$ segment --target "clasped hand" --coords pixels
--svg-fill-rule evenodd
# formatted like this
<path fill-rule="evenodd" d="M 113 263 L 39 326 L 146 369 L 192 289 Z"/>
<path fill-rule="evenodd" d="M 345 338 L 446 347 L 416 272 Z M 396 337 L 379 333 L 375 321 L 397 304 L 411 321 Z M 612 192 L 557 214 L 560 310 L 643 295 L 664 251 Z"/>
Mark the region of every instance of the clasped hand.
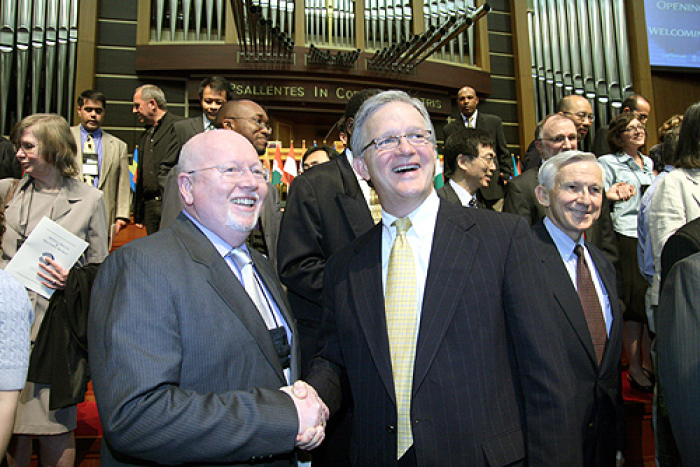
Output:
<path fill-rule="evenodd" d="M 319 446 L 325 437 L 325 429 L 326 423 L 329 417 L 329 410 L 326 405 L 321 399 L 313 387 L 302 381 L 296 381 L 293 386 L 286 386 L 279 389 L 288 394 L 292 399 L 296 408 L 299 421 L 299 431 L 297 435 L 295 445 L 301 449 L 306 450 L 310 450 Z"/>

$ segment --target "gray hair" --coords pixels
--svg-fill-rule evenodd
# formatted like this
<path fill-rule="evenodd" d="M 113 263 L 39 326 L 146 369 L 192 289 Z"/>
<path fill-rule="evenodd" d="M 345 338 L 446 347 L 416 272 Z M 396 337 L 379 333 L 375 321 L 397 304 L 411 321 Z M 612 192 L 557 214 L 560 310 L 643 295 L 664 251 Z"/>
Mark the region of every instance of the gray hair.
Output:
<path fill-rule="evenodd" d="M 550 158 L 540 167 L 538 175 L 539 184 L 543 186 L 549 191 L 554 189 L 557 176 L 564 167 L 570 164 L 580 162 L 594 162 L 601 170 L 603 186 L 605 185 L 606 174 L 602 166 L 593 153 L 576 150 L 571 150 L 560 153 Z"/>
<path fill-rule="evenodd" d="M 350 138 L 350 146 L 354 157 L 363 157 L 361 150 L 366 146 L 369 141 L 369 128 L 366 127 L 368 120 L 379 110 L 384 106 L 390 103 L 397 102 L 408 104 L 417 110 L 424 119 L 426 128 L 431 131 L 430 141 L 435 147 L 436 141 L 434 128 L 431 122 L 429 114 L 423 103 L 418 98 L 413 98 L 403 91 L 397 90 L 391 90 L 379 93 L 369 98 L 362 104 L 355 117 L 353 131 Z"/>
<path fill-rule="evenodd" d="M 157 104 L 159 108 L 163 110 L 167 110 L 167 101 L 164 93 L 159 87 L 152 84 L 147 84 L 141 86 L 136 89 L 136 93 L 140 91 L 142 100 L 147 101 L 153 99 Z"/>

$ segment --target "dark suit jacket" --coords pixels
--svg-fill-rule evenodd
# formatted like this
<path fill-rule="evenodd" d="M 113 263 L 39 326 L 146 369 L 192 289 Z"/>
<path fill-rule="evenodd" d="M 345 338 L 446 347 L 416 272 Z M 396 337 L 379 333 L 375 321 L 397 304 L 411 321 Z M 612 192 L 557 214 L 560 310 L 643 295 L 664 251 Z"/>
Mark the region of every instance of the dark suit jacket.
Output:
<path fill-rule="evenodd" d="M 440 198 L 452 203 L 462 206 L 461 201 L 458 196 L 454 189 L 450 183 L 445 183 L 444 186 L 436 190 L 437 193 Z M 477 206 L 483 208 L 485 207 L 480 199 L 480 194 L 481 193 L 477 192 Z"/>
<path fill-rule="evenodd" d="M 22 177 L 22 169 L 18 159 L 15 157 L 16 151 L 12 143 L 4 137 L 0 136 L 0 179 L 7 178 L 11 178 L 18 179 Z"/>
<path fill-rule="evenodd" d="M 189 139 L 199 133 L 204 132 L 203 116 L 200 112 L 197 116 L 181 120 L 174 123 L 174 130 L 178 138 L 178 142 L 181 148 Z"/>
<path fill-rule="evenodd" d="M 572 443 L 575 437 L 568 407 L 570 391 L 564 345 L 559 336 L 544 331 L 555 327 L 547 297 L 539 292 L 540 264 L 532 253 L 532 235 L 522 218 L 483 209 L 468 209 L 441 201 L 437 217 L 421 315 L 413 375 L 412 412 L 414 444 L 418 466 L 443 466 L 566 465 L 580 465 L 580 451 Z M 355 406 L 351 458 L 354 465 L 396 465 L 396 405 L 383 298 L 381 260 L 382 225 L 378 225 L 333 256 L 327 264 L 324 283 L 324 318 L 320 351 L 308 376 L 333 412 L 342 398 L 351 394 Z M 345 378 L 349 383 L 348 389 L 340 396 Z"/>
<path fill-rule="evenodd" d="M 674 437 L 684 466 L 698 466 L 700 457 L 700 443 L 698 443 L 698 433 L 700 429 L 700 404 L 698 398 L 698 387 L 700 383 L 700 347 L 698 339 L 700 332 L 700 319 L 698 319 L 700 296 L 698 292 L 698 284 L 700 280 L 700 253 L 694 253 L 671 268 L 660 296 L 656 327 L 657 335 L 656 339 L 659 379 L 663 392 Z"/>
<path fill-rule="evenodd" d="M 524 172 L 509 183 L 507 192 L 502 211 L 520 215 L 525 218 L 530 225 L 534 225 L 546 216 L 545 208 L 538 201 L 535 194 L 535 189 L 538 185 L 538 167 Z M 600 217 L 585 233 L 586 240 L 593 244 L 605 253 L 613 264 L 617 263 L 619 256 L 617 241 L 610 216 L 609 204 L 604 196 Z"/>
<path fill-rule="evenodd" d="M 278 390 L 287 384 L 268 330 L 257 309 L 232 271 L 202 232 L 182 214 L 171 227 L 154 235 L 130 242 L 110 255 L 102 266 L 94 285 L 88 327 L 89 352 L 96 398 L 107 445 L 102 458 L 103 465 L 114 465 L 116 459 L 127 464 L 147 462 L 167 464 L 247 463 L 253 460 L 264 461 L 267 455 L 289 453 L 293 449 L 298 428 L 297 412 L 290 397 Z M 294 333 L 295 329 L 284 293 L 270 264 L 255 251 L 250 253 L 261 278 Z M 292 342 L 291 381 L 298 377 L 298 349 L 295 337 Z"/>
<path fill-rule="evenodd" d="M 280 279 L 287 288 L 292 309 L 297 320 L 306 320 L 320 324 L 322 315 L 322 295 L 323 275 L 326 261 L 330 255 L 345 246 L 374 225 L 369 209 L 353 170 L 344 151 L 339 157 L 327 163 L 319 165 L 295 178 L 291 184 L 281 224 L 278 249 L 278 262 Z"/>
<path fill-rule="evenodd" d="M 612 311 L 613 321 L 602 362 L 598 365 L 591 337 L 579 297 L 557 248 L 541 220 L 533 227 L 539 253 L 545 272 L 542 282 L 548 285 L 557 305 L 552 311 L 567 347 L 567 355 L 573 371 L 575 394 L 577 420 L 584 452 L 584 466 L 615 466 L 616 452 L 624 447 L 625 421 L 620 372 L 620 361 L 622 350 L 622 315 L 616 290 L 615 270 L 611 262 L 590 241 L 585 244 L 607 291 Z"/>
<path fill-rule="evenodd" d="M 500 117 L 478 111 L 476 121 L 476 128 L 488 132 L 495 142 L 494 149 L 496 153 L 500 172 L 506 180 L 510 179 L 513 173 L 511 156 L 507 146 Z M 503 198 L 504 194 L 503 183 L 500 177 L 493 175 L 489 187 L 481 190 L 484 199 L 492 201 Z M 463 119 L 461 115 L 458 119 L 446 125 L 443 130 L 445 135 L 445 139 L 453 132 L 465 127 Z"/>
<path fill-rule="evenodd" d="M 260 221 L 264 235 L 270 262 L 276 271 L 277 266 L 277 244 L 282 214 L 281 210 L 279 192 L 275 186 L 268 182 L 267 184 L 268 192 L 260 216 Z M 169 172 L 165 182 L 161 211 L 161 216 L 160 229 L 164 229 L 170 226 L 177 218 L 184 207 L 184 204 L 180 195 L 179 188 L 177 181 L 179 170 L 179 166 L 174 166 Z"/>
<path fill-rule="evenodd" d="M 136 187 L 134 195 L 134 204 L 133 213 L 135 223 L 139 224 L 143 222 L 144 214 L 144 204 L 148 195 L 144 189 L 144 181 L 143 172 L 145 166 L 152 167 L 158 175 L 158 179 L 160 190 L 158 196 L 162 195 L 162 192 L 168 172 L 172 168 L 173 164 L 168 160 L 167 156 L 173 152 L 173 148 L 177 146 L 177 137 L 174 132 L 173 123 L 182 118 L 168 111 L 161 119 L 154 134 L 151 153 L 146 153 L 143 149 L 149 134 L 147 130 L 140 136 Z"/>
<path fill-rule="evenodd" d="M 611 152 L 607 140 L 608 126 L 602 126 L 596 130 L 594 139 L 592 145 L 591 151 L 598 157 L 612 153 Z"/>
<path fill-rule="evenodd" d="M 663 287 L 668 273 L 675 263 L 690 255 L 700 251 L 700 217 L 689 222 L 682 227 L 667 240 L 663 248 L 661 258 L 661 287 Z"/>

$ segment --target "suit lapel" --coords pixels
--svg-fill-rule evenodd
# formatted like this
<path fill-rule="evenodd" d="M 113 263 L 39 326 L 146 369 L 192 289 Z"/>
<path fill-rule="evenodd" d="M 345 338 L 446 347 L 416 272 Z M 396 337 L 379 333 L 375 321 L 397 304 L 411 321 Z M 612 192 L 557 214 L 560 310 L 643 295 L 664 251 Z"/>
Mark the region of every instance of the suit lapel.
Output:
<path fill-rule="evenodd" d="M 543 224 L 540 222 L 533 227 L 533 231 L 540 242 L 541 260 L 544 265 L 545 270 L 550 271 L 547 278 L 551 289 L 560 309 L 574 330 L 594 366 L 598 366 L 591 336 L 578 295 L 557 248 Z"/>
<path fill-rule="evenodd" d="M 374 223 L 365 199 L 360 188 L 355 174 L 347 159 L 344 151 L 338 158 L 338 165 L 341 178 L 345 189 L 344 193 L 337 193 L 336 198 L 339 208 L 347 220 L 355 236 L 358 237 L 367 231 Z"/>
<path fill-rule="evenodd" d="M 349 267 L 350 273 L 348 283 L 350 287 L 357 283 L 357 289 L 350 291 L 354 301 L 351 305 L 357 312 L 357 317 L 364 334 L 373 359 L 387 391 L 395 403 L 395 394 L 391 360 L 386 321 L 384 297 L 382 283 L 381 256 L 382 224 L 380 223 L 371 229 L 367 236 L 355 248 L 357 253 Z"/>
<path fill-rule="evenodd" d="M 461 292 L 467 288 L 473 261 L 480 246 L 480 239 L 469 230 L 475 223 L 470 210 L 451 204 L 441 202 L 436 222 L 424 295 L 414 367 L 413 393 L 415 394 L 424 380 L 448 329 L 451 324 L 461 298 Z"/>
<path fill-rule="evenodd" d="M 103 189 L 104 185 L 113 166 L 112 161 L 113 156 L 115 153 L 115 146 L 116 142 L 106 133 L 102 130 L 102 147 L 103 151 L 98 184 L 98 189 Z"/>
<path fill-rule="evenodd" d="M 203 265 L 209 269 L 207 281 L 254 338 L 263 353 L 280 378 L 281 384 L 286 385 L 281 366 L 268 330 L 259 312 L 238 279 L 225 261 L 198 228 L 181 213 L 172 227 L 173 227 L 181 238 L 185 247 L 190 253 L 192 260 Z"/>

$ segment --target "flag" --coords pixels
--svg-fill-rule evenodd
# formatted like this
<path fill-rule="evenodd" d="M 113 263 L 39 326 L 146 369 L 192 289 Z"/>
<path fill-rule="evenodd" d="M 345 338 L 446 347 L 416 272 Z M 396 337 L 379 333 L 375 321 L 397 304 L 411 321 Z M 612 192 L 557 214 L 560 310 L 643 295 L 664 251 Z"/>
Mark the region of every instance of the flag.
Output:
<path fill-rule="evenodd" d="M 514 171 L 513 172 L 513 177 L 518 177 L 521 173 L 521 169 L 520 160 L 518 159 L 513 155 L 511 157 L 512 159 Z"/>
<path fill-rule="evenodd" d="M 294 154 L 293 142 L 290 146 L 290 150 L 284 165 L 284 172 L 285 180 L 284 180 L 287 185 L 291 184 L 292 180 L 298 175 L 297 165 Z"/>
<path fill-rule="evenodd" d="M 273 163 L 272 178 L 271 183 L 274 185 L 279 185 L 286 181 L 283 171 L 283 167 L 281 157 L 280 142 L 276 146 L 275 157 Z"/>
<path fill-rule="evenodd" d="M 133 193 L 136 189 L 137 178 L 138 156 L 138 147 L 135 147 L 131 164 L 129 165 L 130 179 L 130 186 Z"/>
<path fill-rule="evenodd" d="M 434 180 L 434 186 L 436 190 L 444 186 L 443 167 L 441 159 L 439 154 L 436 149 L 435 175 Z"/>

